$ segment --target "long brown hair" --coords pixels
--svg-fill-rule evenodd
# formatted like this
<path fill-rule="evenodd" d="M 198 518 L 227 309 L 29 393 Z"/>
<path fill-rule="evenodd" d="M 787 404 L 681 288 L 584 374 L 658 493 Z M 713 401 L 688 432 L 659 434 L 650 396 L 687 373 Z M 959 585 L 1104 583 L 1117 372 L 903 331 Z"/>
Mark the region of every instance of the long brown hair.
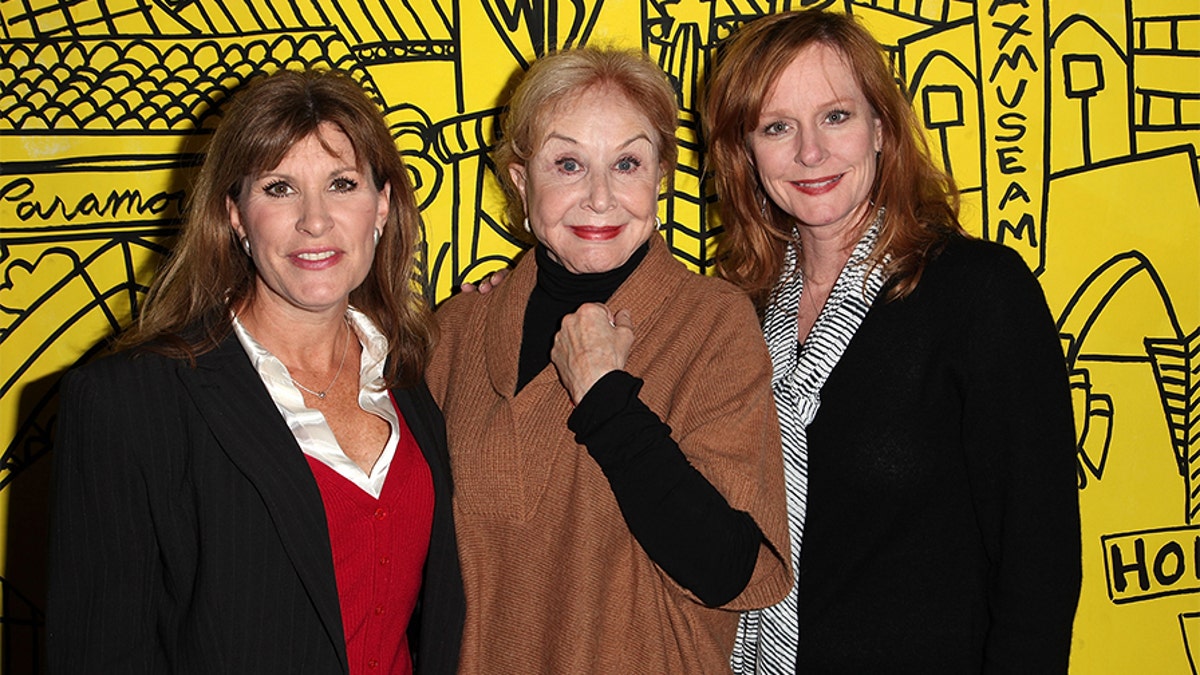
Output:
<path fill-rule="evenodd" d="M 764 196 L 746 138 L 758 122 L 763 105 L 776 79 L 805 47 L 820 42 L 836 50 L 856 76 L 858 84 L 882 125 L 882 149 L 871 194 L 875 205 L 887 209 L 873 257 L 877 263 L 889 256 L 886 272 L 890 281 L 889 298 L 905 297 L 916 287 L 928 259 L 950 233 L 965 234 L 958 220 L 958 194 L 952 178 L 934 164 L 918 121 L 879 44 L 852 16 L 818 10 L 806 10 L 766 16 L 741 27 L 726 46 L 709 81 L 703 121 L 708 148 L 707 163 L 713 174 L 725 230 L 718 249 L 717 273 L 746 290 L 761 311 L 766 305 L 771 289 L 781 275 L 785 248 L 791 238 L 793 218 Z M 860 227 L 867 228 L 875 211 L 870 209 Z"/>
<path fill-rule="evenodd" d="M 580 94 L 594 87 L 609 86 L 620 92 L 645 115 L 657 135 L 653 141 L 659 153 L 660 166 L 668 186 L 675 169 L 678 154 L 676 134 L 678 111 L 675 94 L 664 72 L 643 53 L 627 49 L 586 46 L 540 57 L 530 68 L 514 91 L 504 116 L 502 138 L 493 153 L 496 174 L 506 195 L 509 227 L 513 234 L 525 240 L 530 236 L 519 226 L 525 216 L 523 203 L 508 171 L 510 164 L 524 165 L 537 151 L 544 140 L 549 123 L 556 113 Z"/>
<path fill-rule="evenodd" d="M 367 315 L 388 339 L 389 355 L 383 376 L 388 387 L 414 383 L 421 377 L 436 331 L 427 304 L 418 290 L 414 263 L 420 236 L 419 213 L 411 181 L 379 109 L 356 82 L 343 72 L 314 70 L 300 72 L 284 70 L 257 81 L 237 96 L 212 138 L 194 185 L 177 245 L 155 277 L 137 322 L 117 341 L 116 348 L 140 348 L 188 360 L 215 348 L 231 331 L 230 309 L 254 299 L 256 271 L 252 260 L 244 254 L 229 221 L 226 198 L 237 199 L 245 179 L 277 166 L 294 144 L 315 133 L 323 122 L 334 124 L 349 138 L 359 165 L 370 170 L 376 189 L 391 184 L 387 223 L 376 248 L 372 267 L 363 283 L 350 293 L 350 303 Z"/>

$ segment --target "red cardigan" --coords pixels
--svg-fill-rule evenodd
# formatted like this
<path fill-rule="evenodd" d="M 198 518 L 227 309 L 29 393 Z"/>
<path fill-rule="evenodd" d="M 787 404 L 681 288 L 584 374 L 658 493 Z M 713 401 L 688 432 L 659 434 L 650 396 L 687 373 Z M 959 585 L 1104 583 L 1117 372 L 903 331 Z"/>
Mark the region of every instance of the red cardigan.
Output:
<path fill-rule="evenodd" d="M 410 674 L 413 668 L 406 631 L 420 591 L 423 569 L 430 538 L 434 499 L 430 469 L 401 415 L 399 442 L 379 499 L 375 499 L 319 460 L 306 456 L 322 496 L 330 533 L 336 581 L 351 675 L 389 673 Z"/>

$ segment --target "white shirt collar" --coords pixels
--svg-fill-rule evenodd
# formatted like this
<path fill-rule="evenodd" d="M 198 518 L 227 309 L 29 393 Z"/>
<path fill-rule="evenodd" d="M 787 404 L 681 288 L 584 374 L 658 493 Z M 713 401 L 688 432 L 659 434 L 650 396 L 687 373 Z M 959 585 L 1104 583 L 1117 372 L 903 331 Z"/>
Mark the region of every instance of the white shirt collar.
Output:
<path fill-rule="evenodd" d="M 388 422 L 390 429 L 389 438 L 382 453 L 368 474 L 343 453 L 321 411 L 304 406 L 303 396 L 292 380 L 286 366 L 251 335 L 235 314 L 232 318 L 234 332 L 304 454 L 324 463 L 345 478 L 376 498 L 380 495 L 399 440 L 399 418 L 389 393 L 384 387 L 383 369 L 388 353 L 387 339 L 366 315 L 352 307 L 347 307 L 346 318 L 363 347 L 359 369 L 359 405 L 362 410 L 378 416 Z"/>

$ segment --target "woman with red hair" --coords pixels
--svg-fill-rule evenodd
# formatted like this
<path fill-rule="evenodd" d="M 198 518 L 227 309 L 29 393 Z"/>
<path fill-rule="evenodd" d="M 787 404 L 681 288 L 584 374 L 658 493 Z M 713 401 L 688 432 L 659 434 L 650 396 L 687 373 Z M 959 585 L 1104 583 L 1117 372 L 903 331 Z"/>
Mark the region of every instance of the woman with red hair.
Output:
<path fill-rule="evenodd" d="M 1066 672 L 1080 579 L 1079 515 L 1075 483 L 1075 438 L 1067 375 L 1056 329 L 1041 289 L 1017 252 L 968 237 L 960 226 L 954 182 L 932 161 L 915 116 L 875 39 L 849 16 L 818 10 L 766 16 L 735 33 L 711 79 L 704 122 L 725 231 L 718 272 L 750 293 L 760 313 L 773 362 L 773 390 L 783 432 L 790 532 L 797 582 L 785 602 L 744 615 L 732 665 L 739 672 L 1024 672 Z"/>

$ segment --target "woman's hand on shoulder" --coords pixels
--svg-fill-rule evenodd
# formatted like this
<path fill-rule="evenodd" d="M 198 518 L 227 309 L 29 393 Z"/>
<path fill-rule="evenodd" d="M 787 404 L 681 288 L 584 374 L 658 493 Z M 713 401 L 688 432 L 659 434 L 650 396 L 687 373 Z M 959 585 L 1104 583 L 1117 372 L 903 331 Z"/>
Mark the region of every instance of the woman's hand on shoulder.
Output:
<path fill-rule="evenodd" d="M 614 315 L 604 304 L 589 303 L 583 305 L 575 312 L 564 317 L 560 329 L 554 339 L 551 358 L 558 372 L 560 380 L 570 395 L 573 402 L 578 404 L 594 384 L 608 372 L 624 369 L 633 341 L 633 324 L 629 310 L 621 310 Z"/>
<path fill-rule="evenodd" d="M 486 294 L 495 288 L 498 287 L 507 275 L 509 270 L 505 268 L 496 271 L 486 276 L 476 284 L 464 282 L 460 287 L 462 293 L 470 293 L 477 292 L 481 294 Z"/>

